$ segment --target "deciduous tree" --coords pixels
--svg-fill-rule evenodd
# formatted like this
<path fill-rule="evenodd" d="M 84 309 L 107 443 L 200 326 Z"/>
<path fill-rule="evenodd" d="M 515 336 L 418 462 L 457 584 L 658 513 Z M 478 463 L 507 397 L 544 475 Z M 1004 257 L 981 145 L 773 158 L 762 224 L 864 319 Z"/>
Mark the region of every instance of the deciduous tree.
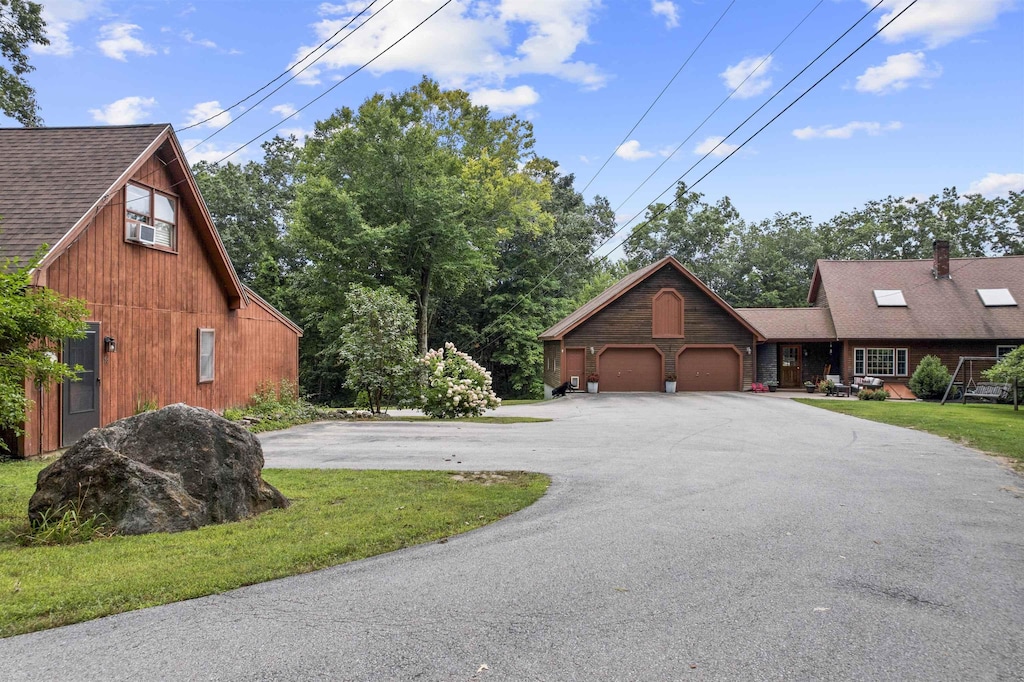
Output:
<path fill-rule="evenodd" d="M 43 120 L 39 117 L 35 91 L 28 83 L 24 75 L 35 69 L 28 61 L 26 50 L 30 44 L 48 45 L 49 41 L 44 32 L 45 23 L 41 16 L 41 4 L 22 0 L 0 0 L 0 55 L 10 66 L 0 65 L 0 111 L 27 126 L 41 126 Z"/>

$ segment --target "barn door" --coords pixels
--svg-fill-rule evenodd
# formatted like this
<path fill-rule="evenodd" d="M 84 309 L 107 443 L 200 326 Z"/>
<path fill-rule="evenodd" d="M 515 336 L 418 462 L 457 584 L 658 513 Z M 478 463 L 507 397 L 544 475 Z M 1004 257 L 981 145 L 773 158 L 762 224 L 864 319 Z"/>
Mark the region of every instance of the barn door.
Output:
<path fill-rule="evenodd" d="M 62 447 L 70 446 L 89 430 L 100 425 L 99 404 L 99 323 L 89 323 L 85 337 L 80 339 L 64 339 L 64 362 L 70 366 L 81 365 L 82 370 L 76 373 L 80 381 L 64 380 L 62 388 L 62 416 L 61 443 Z"/>

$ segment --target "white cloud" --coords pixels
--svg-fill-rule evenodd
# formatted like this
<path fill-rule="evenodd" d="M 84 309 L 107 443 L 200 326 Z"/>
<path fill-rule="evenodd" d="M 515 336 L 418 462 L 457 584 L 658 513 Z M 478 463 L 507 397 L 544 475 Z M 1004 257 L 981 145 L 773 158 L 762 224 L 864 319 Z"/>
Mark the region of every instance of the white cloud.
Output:
<path fill-rule="evenodd" d="M 720 74 L 727 88 L 731 91 L 738 88 L 735 96 L 740 99 L 753 97 L 762 93 L 770 87 L 772 82 L 771 78 L 768 74 L 772 65 L 772 56 L 756 56 L 747 58 L 728 68 Z"/>
<path fill-rule="evenodd" d="M 532 105 L 538 102 L 541 96 L 530 86 L 521 85 L 509 90 L 482 88 L 470 92 L 470 98 L 475 105 L 481 105 L 489 107 L 494 113 L 512 113 L 518 110 Z"/>
<path fill-rule="evenodd" d="M 72 25 L 80 22 L 93 16 L 101 11 L 103 4 L 102 0 L 48 0 L 43 4 L 42 17 L 46 23 L 45 32 L 50 42 L 48 46 L 32 45 L 30 49 L 33 53 L 61 56 L 70 56 L 76 49 L 69 35 Z"/>
<path fill-rule="evenodd" d="M 721 158 L 727 156 L 732 152 L 739 148 L 739 145 L 723 142 L 724 136 L 711 136 L 698 143 L 694 150 L 694 154 L 703 155 L 710 154 L 712 156 Z"/>
<path fill-rule="evenodd" d="M 278 105 L 271 108 L 272 112 L 279 114 L 282 118 L 286 118 L 296 113 L 297 109 L 290 103 L 286 103 Z"/>
<path fill-rule="evenodd" d="M 913 79 L 928 79 L 938 77 L 941 73 L 941 68 L 937 66 L 930 68 L 926 65 L 924 52 L 908 52 L 890 56 L 886 59 L 885 63 L 879 66 L 869 67 L 862 75 L 858 76 L 855 87 L 857 91 L 878 94 L 884 94 L 905 89 Z"/>
<path fill-rule="evenodd" d="M 129 96 L 111 103 L 99 109 L 90 109 L 89 111 L 95 121 L 109 125 L 131 125 L 144 120 L 150 116 L 150 110 L 157 105 L 156 99 L 136 96 Z"/>
<path fill-rule="evenodd" d="M 121 23 L 104 25 L 99 31 L 104 40 L 97 41 L 97 45 L 106 56 L 122 61 L 126 61 L 126 54 L 135 53 L 142 55 L 154 55 L 155 51 L 138 38 L 131 34 L 142 29 L 137 24 Z"/>
<path fill-rule="evenodd" d="M 605 85 L 606 77 L 594 64 L 572 60 L 577 48 L 588 40 L 588 29 L 601 0 L 503 0 L 499 4 L 481 0 L 463 0 L 447 7 L 368 67 L 376 74 L 398 71 L 430 75 L 449 87 L 500 86 L 506 78 L 535 74 L 548 75 L 578 84 L 587 89 L 596 89 Z M 437 8 L 436 0 L 405 0 L 401 11 L 383 11 L 357 33 L 345 32 L 345 41 L 300 75 L 298 79 L 307 84 L 317 84 L 324 72 L 337 71 L 346 73 L 380 53 Z M 296 51 L 293 63 L 341 28 L 361 9 L 362 1 L 337 5 L 325 3 L 319 7 L 323 19 L 312 26 L 316 33 L 314 45 L 300 46 Z M 359 19 L 366 22 L 368 12 Z"/>
<path fill-rule="evenodd" d="M 300 127 L 285 127 L 278 129 L 277 133 L 283 137 L 295 136 L 300 147 L 304 145 L 307 137 L 313 135 L 314 131 L 312 128 L 308 129 Z"/>
<path fill-rule="evenodd" d="M 196 38 L 193 32 L 185 30 L 181 34 L 182 38 L 188 43 L 211 49 L 218 49 L 218 45 L 210 39 Z"/>
<path fill-rule="evenodd" d="M 666 28 L 673 28 L 679 26 L 678 11 L 678 7 L 670 0 L 651 0 L 651 10 L 654 15 L 664 17 Z"/>
<path fill-rule="evenodd" d="M 615 155 L 627 161 L 635 161 L 655 156 L 655 152 L 641 149 L 639 141 L 635 140 L 629 140 L 618 147 L 615 152 Z"/>
<path fill-rule="evenodd" d="M 927 47 L 933 48 L 985 29 L 992 25 L 1001 12 L 1012 10 L 1015 6 L 1015 0 L 921 0 L 893 23 L 880 35 L 889 42 L 899 42 L 909 38 L 918 37 L 923 39 Z M 881 27 L 910 4 L 911 0 L 886 0 L 883 6 L 888 12 L 879 18 L 877 26 Z M 876 0 L 862 0 L 866 5 L 873 6 Z"/>
<path fill-rule="evenodd" d="M 884 132 L 902 129 L 902 122 L 894 121 L 884 124 L 876 122 L 853 121 L 839 127 L 829 125 L 817 127 L 809 126 L 791 131 L 794 136 L 801 140 L 817 139 L 821 138 L 830 139 L 849 139 L 857 132 L 864 132 L 871 136 L 876 136 Z"/>
<path fill-rule="evenodd" d="M 987 196 L 1007 195 L 1009 191 L 1024 192 L 1024 173 L 1009 173 L 1003 174 L 989 173 L 983 178 L 970 184 L 967 194 L 980 194 Z"/>
<path fill-rule="evenodd" d="M 591 159 L 587 156 L 585 155 L 581 155 L 580 154 L 579 159 L 582 163 L 589 165 L 591 163 Z"/>
<path fill-rule="evenodd" d="M 198 103 L 189 110 L 188 114 L 189 118 L 185 122 L 185 126 L 191 126 L 199 124 L 203 122 L 199 127 L 212 128 L 218 128 L 228 124 L 232 119 L 230 112 L 222 111 L 222 105 L 216 100 Z"/>

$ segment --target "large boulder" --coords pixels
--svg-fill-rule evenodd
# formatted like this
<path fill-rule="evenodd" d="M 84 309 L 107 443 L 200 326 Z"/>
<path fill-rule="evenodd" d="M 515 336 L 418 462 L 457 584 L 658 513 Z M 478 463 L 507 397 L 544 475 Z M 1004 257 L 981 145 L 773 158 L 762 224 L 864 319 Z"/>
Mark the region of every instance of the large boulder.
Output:
<path fill-rule="evenodd" d="M 209 410 L 178 404 L 117 421 L 104 428 L 93 429 L 80 439 L 63 456 L 38 474 L 36 491 L 29 503 L 29 518 L 34 524 L 71 506 L 84 516 L 103 514 L 116 531 L 125 534 L 182 531 L 210 524 L 239 520 L 270 509 L 287 507 L 287 498 L 260 477 L 264 461 L 261 445 L 252 433 Z"/>

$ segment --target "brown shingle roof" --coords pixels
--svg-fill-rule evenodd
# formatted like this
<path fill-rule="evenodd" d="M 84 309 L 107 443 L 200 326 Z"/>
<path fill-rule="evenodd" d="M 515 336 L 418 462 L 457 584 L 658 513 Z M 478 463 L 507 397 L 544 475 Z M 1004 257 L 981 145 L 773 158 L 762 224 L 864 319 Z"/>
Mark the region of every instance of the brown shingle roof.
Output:
<path fill-rule="evenodd" d="M 966 258 L 950 259 L 950 279 L 936 280 L 932 275 L 933 260 L 835 261 L 818 261 L 811 291 L 813 297 L 817 286 L 824 286 L 835 331 L 841 339 L 1024 339 L 1024 255 L 993 258 Z M 980 288 L 1008 288 L 1019 305 L 1009 307 L 984 307 L 976 290 Z M 901 289 L 906 300 L 907 307 L 878 307 L 873 294 L 874 289 Z"/>
<path fill-rule="evenodd" d="M 837 338 L 828 308 L 737 308 L 737 312 L 762 333 L 769 340 L 782 339 L 796 341 L 831 341 Z"/>
<path fill-rule="evenodd" d="M 556 340 L 562 338 L 564 335 L 647 278 L 666 266 L 673 267 L 685 277 L 689 279 L 725 310 L 753 333 L 757 334 L 757 330 L 727 303 L 690 272 L 672 256 L 668 256 L 628 275 L 539 335 L 540 340 Z"/>
<path fill-rule="evenodd" d="M 45 128 L 0 128 L 0 259 L 10 257 L 23 261 L 31 257 L 42 244 L 52 247 L 77 223 L 130 166 L 168 126 L 163 124 L 117 127 Z"/>

